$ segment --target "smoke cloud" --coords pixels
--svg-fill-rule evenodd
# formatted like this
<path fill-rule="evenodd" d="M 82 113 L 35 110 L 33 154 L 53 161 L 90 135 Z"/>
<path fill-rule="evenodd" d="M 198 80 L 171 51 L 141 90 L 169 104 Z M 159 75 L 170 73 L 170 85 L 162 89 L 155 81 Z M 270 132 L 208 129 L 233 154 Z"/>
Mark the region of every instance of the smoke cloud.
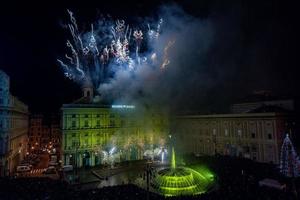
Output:
<path fill-rule="evenodd" d="M 192 94 L 196 95 L 198 99 L 205 95 L 207 89 L 211 87 L 214 83 L 213 77 L 209 77 L 205 71 L 205 56 L 214 41 L 214 28 L 212 23 L 208 20 L 201 20 L 189 15 L 177 6 L 165 6 L 161 8 L 158 16 L 163 19 L 162 31 L 157 42 L 148 41 L 148 46 L 149 52 L 158 52 L 165 55 L 156 55 L 159 57 L 167 57 L 169 63 L 163 70 L 158 62 L 151 65 L 146 64 L 138 67 L 133 71 L 124 70 L 122 69 L 116 70 L 114 76 L 105 83 L 100 84 L 98 91 L 103 99 L 107 99 L 116 103 L 124 103 L 137 104 L 148 107 L 157 106 L 175 111 L 184 108 L 186 104 L 194 103 Z M 152 55 L 147 55 L 147 50 L 143 56 L 150 57 Z"/>
<path fill-rule="evenodd" d="M 135 30 L 142 30 L 144 34 L 143 44 L 139 46 L 139 56 L 135 55 L 136 39 L 131 35 L 130 45 L 134 47 L 129 49 L 131 52 L 121 58 L 127 60 L 123 63 L 108 61 L 105 67 L 101 66 L 101 62 L 86 62 L 83 67 L 92 63 L 95 67 L 87 73 L 91 79 L 98 79 L 92 83 L 99 94 L 95 100 L 121 104 L 133 104 L 145 107 L 158 107 L 177 113 L 182 111 L 203 113 L 224 112 L 237 97 L 241 97 L 257 89 L 274 89 L 277 75 L 273 73 L 274 77 L 270 77 L 273 63 L 269 60 L 273 53 L 268 51 L 273 46 L 268 44 L 264 47 L 261 43 L 261 39 L 252 38 L 259 33 L 266 35 L 273 29 L 256 30 L 256 25 L 246 26 L 242 8 L 238 4 L 220 12 L 203 17 L 196 17 L 187 13 L 180 7 L 176 5 L 163 6 L 152 16 L 143 19 L 137 18 L 138 23 L 129 25 Z M 109 32 L 114 23 L 108 20 L 105 22 L 101 21 L 94 25 L 95 38 L 98 42 L 98 50 L 105 48 L 114 37 Z M 148 23 L 150 28 L 155 30 L 160 19 L 164 19 L 159 31 L 159 36 L 157 40 L 147 39 Z M 82 34 L 82 42 L 89 45 L 91 31 Z M 250 27 L 254 29 L 244 31 Z M 80 79 L 83 83 L 85 79 Z"/>

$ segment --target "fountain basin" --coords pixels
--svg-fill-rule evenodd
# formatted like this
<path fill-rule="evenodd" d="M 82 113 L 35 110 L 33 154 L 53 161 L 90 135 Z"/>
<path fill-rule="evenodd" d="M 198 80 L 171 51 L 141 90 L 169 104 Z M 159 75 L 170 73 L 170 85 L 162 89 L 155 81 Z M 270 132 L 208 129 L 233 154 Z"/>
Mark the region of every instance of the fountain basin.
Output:
<path fill-rule="evenodd" d="M 190 195 L 195 195 L 205 193 L 208 189 L 213 183 L 213 178 L 207 174 L 203 174 L 193 169 L 186 167 L 178 167 L 174 168 L 166 168 L 158 171 L 152 183 L 153 188 L 159 193 L 165 196 L 169 196 Z"/>

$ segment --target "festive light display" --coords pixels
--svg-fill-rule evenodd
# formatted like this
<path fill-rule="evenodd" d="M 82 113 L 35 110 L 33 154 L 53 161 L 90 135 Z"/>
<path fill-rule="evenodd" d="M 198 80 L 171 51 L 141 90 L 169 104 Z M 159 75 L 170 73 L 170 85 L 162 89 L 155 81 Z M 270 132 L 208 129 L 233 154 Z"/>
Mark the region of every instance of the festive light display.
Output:
<path fill-rule="evenodd" d="M 287 134 L 284 140 L 281 148 L 280 167 L 280 171 L 284 176 L 291 177 L 299 177 L 300 167 L 300 161 L 298 156 L 290 139 L 288 134 Z"/>

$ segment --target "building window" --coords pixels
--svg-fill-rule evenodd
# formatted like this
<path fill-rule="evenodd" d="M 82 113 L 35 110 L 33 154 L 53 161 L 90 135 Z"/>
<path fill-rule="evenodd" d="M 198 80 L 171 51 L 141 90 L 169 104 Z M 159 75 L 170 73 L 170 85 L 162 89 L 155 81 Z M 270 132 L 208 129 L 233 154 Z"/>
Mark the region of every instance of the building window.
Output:
<path fill-rule="evenodd" d="M 84 117 L 87 118 L 88 118 L 88 114 L 85 114 Z"/>
<path fill-rule="evenodd" d="M 242 135 L 242 130 L 239 129 L 237 132 L 238 136 L 241 137 Z"/>
<path fill-rule="evenodd" d="M 216 135 L 216 129 L 213 129 L 213 135 Z"/>
<path fill-rule="evenodd" d="M 88 127 L 89 125 L 89 123 L 86 119 L 84 122 L 84 127 Z"/>
<path fill-rule="evenodd" d="M 3 104 L 4 102 L 2 98 L 0 98 L 0 104 Z"/>
<path fill-rule="evenodd" d="M 76 147 L 76 141 L 72 141 L 72 147 Z"/>
<path fill-rule="evenodd" d="M 110 118 L 114 118 L 114 114 L 110 114 Z"/>
<path fill-rule="evenodd" d="M 110 127 L 116 126 L 115 125 L 115 121 L 114 120 L 110 120 Z"/>
<path fill-rule="evenodd" d="M 98 118 L 100 118 L 100 115 L 98 114 L 95 116 Z"/>
<path fill-rule="evenodd" d="M 97 120 L 96 123 L 97 123 L 96 126 L 99 127 L 100 127 L 100 120 Z"/>
<path fill-rule="evenodd" d="M 86 134 L 83 136 L 87 137 L 88 135 L 88 133 L 84 133 Z"/>
<path fill-rule="evenodd" d="M 74 114 L 72 114 L 72 118 L 75 118 L 77 116 Z"/>
<path fill-rule="evenodd" d="M 250 147 L 248 146 L 244 146 L 243 148 L 244 152 L 249 153 L 250 151 Z"/>
<path fill-rule="evenodd" d="M 228 129 L 225 129 L 225 134 L 224 132 L 225 136 L 228 136 Z"/>
<path fill-rule="evenodd" d="M 256 134 L 255 133 L 251 133 L 251 138 L 255 138 L 256 136 Z"/>
<path fill-rule="evenodd" d="M 76 126 L 76 121 L 72 121 L 72 128 L 75 128 Z"/>
<path fill-rule="evenodd" d="M 72 137 L 76 137 L 76 133 L 72 133 Z"/>
<path fill-rule="evenodd" d="M 123 120 L 121 120 L 121 127 L 124 127 L 125 125 L 125 121 Z"/>
<path fill-rule="evenodd" d="M 270 133 L 268 133 L 268 139 L 271 140 L 272 138 L 272 134 Z"/>

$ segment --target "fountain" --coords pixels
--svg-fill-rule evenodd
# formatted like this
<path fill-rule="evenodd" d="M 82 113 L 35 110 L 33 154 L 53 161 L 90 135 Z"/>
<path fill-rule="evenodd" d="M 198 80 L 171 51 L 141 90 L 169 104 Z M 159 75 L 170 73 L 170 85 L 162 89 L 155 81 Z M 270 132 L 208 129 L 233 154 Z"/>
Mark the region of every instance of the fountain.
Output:
<path fill-rule="evenodd" d="M 205 171 L 201 172 L 188 167 L 177 167 L 176 165 L 175 152 L 173 147 L 172 150 L 172 154 L 171 167 L 166 168 L 162 169 L 157 172 L 155 177 L 152 181 L 152 186 L 155 191 L 165 196 L 193 195 L 204 193 L 208 190 L 210 186 L 212 186 L 214 182 L 212 174 Z"/>

